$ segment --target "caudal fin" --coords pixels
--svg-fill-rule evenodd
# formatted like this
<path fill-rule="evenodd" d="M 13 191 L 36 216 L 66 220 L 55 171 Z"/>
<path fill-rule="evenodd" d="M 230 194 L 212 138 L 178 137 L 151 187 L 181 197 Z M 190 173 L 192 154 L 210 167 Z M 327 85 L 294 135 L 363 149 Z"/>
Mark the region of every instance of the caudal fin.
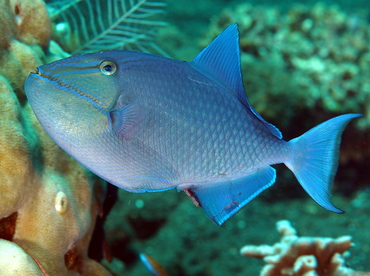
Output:
<path fill-rule="evenodd" d="M 295 156 L 285 163 L 289 169 L 293 172 L 302 186 L 311 197 L 321 206 L 335 213 L 343 213 L 343 211 L 337 208 L 332 204 L 330 199 L 331 193 L 331 189 L 336 171 L 338 166 L 339 150 L 342 132 L 351 119 L 362 116 L 361 114 L 346 114 L 331 119 L 313 128 L 301 136 L 289 141 Z"/>

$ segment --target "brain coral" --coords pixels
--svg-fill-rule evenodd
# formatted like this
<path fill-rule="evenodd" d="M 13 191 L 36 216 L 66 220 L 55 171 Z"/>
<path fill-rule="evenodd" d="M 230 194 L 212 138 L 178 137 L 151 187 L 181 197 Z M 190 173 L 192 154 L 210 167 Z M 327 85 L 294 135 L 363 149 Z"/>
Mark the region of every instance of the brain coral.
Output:
<path fill-rule="evenodd" d="M 330 113 L 362 112 L 366 116 L 357 122 L 360 127 L 368 127 L 370 123 L 370 65 L 370 27 L 366 20 L 357 15 L 347 14 L 337 6 L 327 6 L 321 2 L 312 7 L 295 5 L 284 14 L 276 7 L 266 6 L 254 6 L 244 3 L 231 8 L 226 8 L 221 16 L 214 19 L 205 45 L 224 28 L 231 23 L 238 22 L 241 34 L 240 39 L 242 54 L 242 64 L 246 91 L 251 91 L 248 95 L 254 107 L 268 117 L 273 118 L 278 115 L 286 125 L 290 124 L 296 110 L 309 110 L 314 108 Z"/>
<path fill-rule="evenodd" d="M 63 56 L 56 45 L 51 42 L 47 56 L 43 50 L 48 48 L 50 35 L 50 24 L 44 2 L 40 0 L 0 0 L 0 52 L 0 108 L 1 112 L 0 131 L 0 275 L 111 275 L 107 270 L 86 255 L 100 205 L 105 193 L 105 184 L 86 170 L 58 147 L 53 142 L 43 130 L 34 115 L 24 95 L 23 83 L 27 75 L 37 66 Z"/>

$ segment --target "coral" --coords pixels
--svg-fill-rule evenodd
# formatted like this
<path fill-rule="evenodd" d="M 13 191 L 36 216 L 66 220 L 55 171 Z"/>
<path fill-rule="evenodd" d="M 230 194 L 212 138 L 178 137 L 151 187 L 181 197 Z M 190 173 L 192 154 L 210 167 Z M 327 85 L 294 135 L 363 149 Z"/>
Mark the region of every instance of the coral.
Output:
<path fill-rule="evenodd" d="M 0 239 L 0 267 L 2 275 L 19 275 L 38 276 L 42 276 L 43 274 L 38 265 L 23 249 L 16 244 L 12 242 L 6 240 Z"/>
<path fill-rule="evenodd" d="M 90 173 L 64 152 L 49 138 L 36 119 L 24 95 L 23 84 L 26 77 L 35 67 L 65 56 L 53 42 L 45 53 L 44 49 L 49 46 L 50 24 L 43 1 L 14 1 L 0 0 L 1 9 L 0 24 L 1 35 L 0 40 L 1 53 L 0 80 L 0 108 L 1 112 L 0 129 L 0 251 L 1 258 L 0 269 L 2 275 L 111 275 L 100 264 L 90 259 L 87 254 L 99 207 L 105 195 L 105 183 Z"/>
<path fill-rule="evenodd" d="M 347 14 L 337 6 L 327 6 L 320 2 L 311 8 L 303 5 L 296 5 L 289 9 L 286 13 L 282 13 L 278 8 L 267 6 L 255 6 L 244 3 L 224 10 L 223 14 L 214 20 L 209 32 L 209 38 L 202 44 L 206 45 L 210 39 L 231 23 L 238 22 L 240 26 L 241 37 L 242 63 L 244 75 L 244 84 L 250 100 L 253 106 L 266 117 L 271 118 L 278 116 L 284 125 L 291 125 L 293 117 L 301 110 L 310 110 L 314 107 L 327 113 L 338 113 L 357 112 L 364 113 L 365 117 L 357 121 L 359 127 L 366 128 L 370 126 L 370 82 L 368 77 L 370 73 L 370 47 L 368 42 L 370 38 L 370 29 L 366 19 L 354 14 Z"/>
<path fill-rule="evenodd" d="M 43 0 L 10 0 L 11 6 L 14 12 L 14 16 L 17 27 L 16 37 L 20 41 L 26 44 L 31 45 L 38 45 L 44 48 L 48 46 L 51 34 L 51 25 L 46 6 Z"/>
<path fill-rule="evenodd" d="M 298 237 L 296 231 L 288 220 L 277 221 L 277 229 L 282 236 L 281 241 L 272 246 L 264 245 L 259 246 L 247 245 L 240 249 L 240 253 L 244 256 L 261 259 L 262 257 L 266 263 L 260 274 L 262 276 L 282 276 L 286 275 L 307 276 L 323 275 L 332 276 L 351 276 L 370 275 L 370 273 L 355 271 L 345 266 L 345 261 L 343 257 L 346 253 L 347 249 L 352 246 L 352 237 L 348 236 L 343 236 L 335 239 L 331 238 L 311 237 Z"/>
<path fill-rule="evenodd" d="M 13 37 L 15 33 L 16 30 L 14 17 L 12 15 L 11 7 L 9 1 L 11 0 L 0 0 L 0 8 L 1 6 L 0 13 L 0 50 L 5 49 L 9 47 L 10 41 Z"/>

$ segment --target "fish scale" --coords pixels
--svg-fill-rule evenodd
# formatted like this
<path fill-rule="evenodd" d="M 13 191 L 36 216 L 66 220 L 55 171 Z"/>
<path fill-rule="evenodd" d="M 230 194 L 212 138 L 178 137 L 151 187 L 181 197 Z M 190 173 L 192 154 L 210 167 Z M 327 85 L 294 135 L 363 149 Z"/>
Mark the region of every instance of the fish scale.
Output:
<path fill-rule="evenodd" d="M 185 97 L 192 87 L 183 87 L 179 85 L 186 93 L 177 93 L 180 99 L 176 98 L 173 101 L 166 96 L 156 97 L 156 101 L 162 102 L 166 102 L 167 109 L 170 114 L 173 109 L 179 111 L 172 113 L 171 118 L 183 118 L 180 120 L 187 120 L 187 125 L 183 126 L 181 122 L 174 121 L 175 125 L 171 125 L 171 132 L 166 136 L 161 135 L 153 129 L 149 131 L 145 128 L 144 133 L 151 133 L 152 141 L 146 137 L 141 137 L 142 140 L 148 140 L 151 147 L 159 149 L 162 147 L 164 151 L 170 148 L 166 146 L 167 140 L 171 144 L 176 143 L 175 147 L 179 149 L 177 152 L 183 152 L 183 157 L 180 161 L 177 157 L 173 158 L 170 154 L 168 158 L 174 160 L 170 163 L 174 164 L 175 169 L 184 164 L 187 169 L 185 175 L 189 176 L 192 172 L 199 171 L 194 168 L 198 166 L 197 163 L 207 164 L 202 162 L 195 162 L 194 157 L 194 151 L 190 150 L 188 156 L 185 148 L 196 149 L 198 154 L 200 148 L 207 148 L 208 150 L 203 152 L 206 157 L 219 148 L 222 143 L 226 141 L 225 137 L 228 129 L 224 132 L 225 127 L 219 127 L 221 118 L 225 118 L 221 112 L 225 103 L 222 99 L 217 99 L 213 105 L 220 112 L 214 113 L 214 117 L 209 117 L 209 112 L 207 113 L 196 104 L 209 102 L 209 94 L 213 92 L 208 90 L 206 94 L 203 89 L 202 93 L 191 93 L 198 96 L 198 98 L 191 97 Z M 196 135 L 195 129 L 201 130 L 200 135 Z M 168 76 L 172 79 L 180 79 L 175 76 Z M 230 145 L 229 149 L 235 148 L 235 145 Z M 168 120 L 164 116 L 163 121 Z M 207 165 L 212 167 L 215 165 L 209 164 Z M 188 120 L 191 115 L 192 120 Z M 165 152 L 161 155 L 167 155 Z M 182 101 L 184 98 L 186 102 Z M 174 109 L 170 107 L 175 106 Z M 207 132 L 205 130 L 207 126 Z M 175 165 L 177 163 L 180 165 Z"/>
<path fill-rule="evenodd" d="M 330 193 L 337 167 L 341 134 L 348 122 L 362 114 L 345 114 L 326 121 L 298 137 L 289 141 L 282 140 L 280 131 L 274 126 L 266 122 L 251 106 L 244 92 L 240 64 L 239 34 L 237 24 L 232 24 L 191 62 L 178 61 L 144 53 L 128 51 L 111 51 L 78 55 L 38 67 L 37 72 L 30 74 L 25 83 L 25 89 L 28 100 L 39 121 L 51 138 L 63 149 L 91 171 L 109 182 L 130 192 L 156 192 L 175 188 L 186 193 L 196 205 L 201 206 L 209 218 L 219 226 L 264 190 L 275 182 L 277 172 L 270 166 L 282 162 L 293 172 L 304 189 L 319 205 L 333 212 L 342 213 L 331 202 Z"/>
<path fill-rule="evenodd" d="M 234 160 L 238 158 L 238 155 L 231 155 L 227 153 L 230 151 L 244 150 L 238 144 L 232 143 L 226 137 L 229 132 L 229 128 L 222 127 L 220 121 L 223 114 L 220 112 L 215 113 L 209 111 L 206 113 L 192 104 L 198 102 L 207 101 L 207 97 L 201 97 L 196 99 L 192 98 L 192 103 L 183 103 L 185 104 L 177 107 L 179 111 L 185 107 L 188 108 L 190 104 L 190 110 L 195 112 L 193 116 L 196 120 L 191 122 L 191 126 L 184 131 L 182 125 L 171 128 L 171 132 L 166 136 L 160 135 L 153 130 L 148 132 L 156 134 L 151 135 L 156 141 L 149 145 L 159 150 L 165 157 L 167 154 L 160 149 L 164 151 L 168 148 L 165 143 L 174 144 L 179 149 L 178 152 L 182 153 L 182 158 L 173 158 L 170 154 L 167 159 L 172 159 L 171 162 L 176 170 L 180 171 L 180 176 L 191 178 L 199 178 L 204 175 L 204 171 L 217 168 L 217 164 L 213 160 L 207 160 L 208 156 L 221 156 L 222 160 L 229 159 L 223 163 L 233 166 Z M 189 114 L 182 114 L 179 112 L 171 116 L 175 118 L 179 117 L 188 118 Z M 202 130 L 201 135 L 197 136 L 191 128 L 197 128 Z M 220 100 L 214 106 L 219 107 L 226 103 Z M 178 182 L 189 182 L 189 179 L 179 179 Z M 240 136 L 246 137 L 244 131 L 240 129 Z M 221 168 L 218 171 L 228 171 L 227 167 Z M 201 116 L 205 114 L 213 114 L 210 116 Z M 200 148 L 207 148 L 207 150 L 201 151 Z M 147 140 L 147 137 L 142 137 L 142 140 Z M 180 169 L 182 165 L 186 170 Z M 186 87 L 183 91 L 189 91 Z M 194 153 L 198 153 L 198 156 L 194 156 Z M 247 161 L 244 157 L 243 162 Z M 189 147 L 189 151 L 185 150 Z M 225 150 L 220 149 L 225 147 Z M 204 159 L 208 162 L 203 162 Z M 202 166 L 199 168 L 199 163 Z M 206 94 L 202 93 L 201 96 Z"/>

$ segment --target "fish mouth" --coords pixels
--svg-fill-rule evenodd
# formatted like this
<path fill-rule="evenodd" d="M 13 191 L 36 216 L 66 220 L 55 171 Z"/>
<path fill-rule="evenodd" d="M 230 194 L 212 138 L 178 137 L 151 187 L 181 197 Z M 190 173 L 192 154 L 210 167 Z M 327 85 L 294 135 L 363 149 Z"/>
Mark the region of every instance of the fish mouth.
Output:
<path fill-rule="evenodd" d="M 29 75 L 26 79 L 24 85 L 27 98 L 33 97 L 32 96 L 32 95 L 37 94 L 43 91 L 46 89 L 45 85 L 49 86 L 51 83 L 47 76 L 44 72 L 40 67 L 37 67 L 34 72 L 30 72 Z"/>
<path fill-rule="evenodd" d="M 26 80 L 25 84 L 28 88 L 28 90 L 32 87 L 38 86 L 38 90 L 43 91 L 44 91 L 48 88 L 45 87 L 57 87 L 58 85 L 57 79 L 55 79 L 51 76 L 48 75 L 42 68 L 38 67 L 37 67 L 34 72 L 31 72 Z M 39 86 L 43 84 L 43 87 Z M 27 91 L 26 89 L 26 93 L 27 95 Z"/>
<path fill-rule="evenodd" d="M 44 66 L 40 66 L 35 68 L 35 72 L 30 72 L 29 77 L 29 79 L 33 79 L 34 81 L 42 83 L 43 85 L 47 85 L 55 88 L 56 89 L 64 89 L 62 90 L 71 89 L 76 90 L 76 88 L 68 84 L 63 82 L 61 79 L 54 76 L 48 72 L 46 72 L 41 68 Z"/>
<path fill-rule="evenodd" d="M 35 75 L 41 76 L 42 77 L 46 77 L 41 73 L 43 73 L 42 69 L 40 67 L 36 67 L 35 72 L 30 72 L 30 74 Z"/>
<path fill-rule="evenodd" d="M 55 78 L 54 78 L 48 74 L 46 74 L 44 70 L 43 70 L 40 65 L 39 67 L 36 67 L 35 72 L 30 72 L 29 77 L 36 80 L 46 83 L 47 82 L 49 82 L 55 86 L 55 82 L 56 83 L 59 81 Z"/>
<path fill-rule="evenodd" d="M 79 97 L 83 97 L 89 101 L 95 108 L 105 111 L 108 107 L 104 102 L 100 102 L 96 97 L 91 96 L 78 86 L 74 83 L 68 83 L 62 78 L 54 76 L 46 67 L 46 72 L 42 67 L 44 66 L 40 66 L 35 68 L 35 72 L 30 72 L 29 76 L 26 80 L 25 84 L 26 88 L 26 95 L 31 93 L 31 89 L 35 91 L 36 89 L 39 93 L 50 92 L 51 90 L 56 91 L 64 91 Z"/>
<path fill-rule="evenodd" d="M 42 73 L 44 73 L 40 67 L 36 67 L 35 72 L 30 72 L 30 77 L 37 78 L 46 79 L 47 77 Z"/>

